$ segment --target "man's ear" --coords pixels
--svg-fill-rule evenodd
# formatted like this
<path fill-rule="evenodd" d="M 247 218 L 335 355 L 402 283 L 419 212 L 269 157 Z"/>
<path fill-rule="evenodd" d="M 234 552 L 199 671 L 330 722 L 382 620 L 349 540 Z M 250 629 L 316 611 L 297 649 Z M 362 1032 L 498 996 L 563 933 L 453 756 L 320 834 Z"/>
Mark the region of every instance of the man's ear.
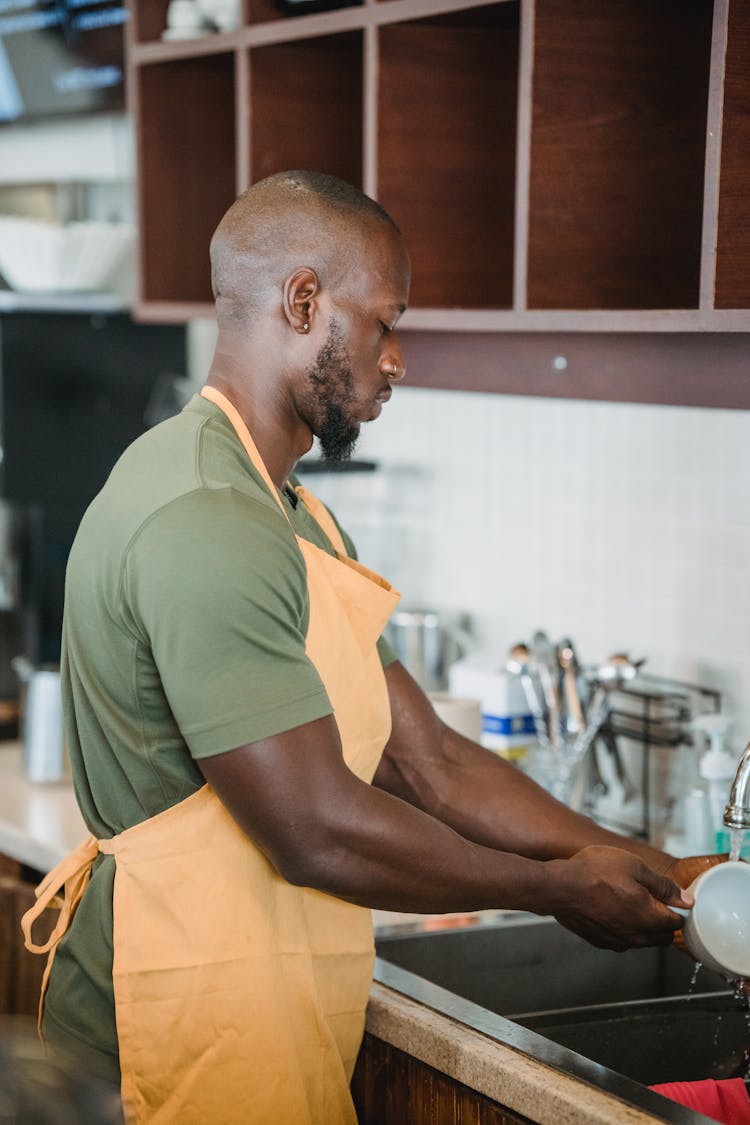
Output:
<path fill-rule="evenodd" d="M 320 291 L 320 284 L 316 271 L 310 267 L 301 267 L 285 280 L 283 291 L 283 308 L 285 317 L 292 330 L 305 335 L 312 331 L 313 319 L 320 311 L 316 299 Z"/>

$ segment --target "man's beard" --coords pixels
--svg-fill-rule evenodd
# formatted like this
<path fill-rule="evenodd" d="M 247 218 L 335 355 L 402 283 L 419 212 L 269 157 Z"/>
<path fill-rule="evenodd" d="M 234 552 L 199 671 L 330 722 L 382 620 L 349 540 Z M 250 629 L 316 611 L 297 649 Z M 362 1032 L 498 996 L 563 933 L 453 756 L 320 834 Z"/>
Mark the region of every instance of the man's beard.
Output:
<path fill-rule="evenodd" d="M 350 361 L 339 325 L 333 317 L 330 322 L 328 338 L 318 353 L 314 364 L 308 369 L 307 374 L 312 390 L 317 424 L 315 430 L 324 462 L 333 465 L 341 464 L 349 459 L 354 449 L 360 433 L 360 423 L 352 418 L 349 410 L 355 402 L 353 374 L 351 370 Z"/>

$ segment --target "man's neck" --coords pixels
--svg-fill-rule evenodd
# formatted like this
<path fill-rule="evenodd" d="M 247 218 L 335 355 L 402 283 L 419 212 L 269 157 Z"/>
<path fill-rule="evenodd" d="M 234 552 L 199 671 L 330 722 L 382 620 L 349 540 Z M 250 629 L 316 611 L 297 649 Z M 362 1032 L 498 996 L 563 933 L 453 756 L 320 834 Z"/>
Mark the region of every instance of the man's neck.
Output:
<path fill-rule="evenodd" d="M 206 382 L 225 395 L 239 413 L 248 428 L 272 481 L 281 490 L 297 462 L 311 448 L 313 436 L 310 430 L 287 410 L 279 395 L 278 384 L 249 376 L 245 368 L 242 374 L 236 373 L 235 364 L 227 364 L 218 351 Z"/>

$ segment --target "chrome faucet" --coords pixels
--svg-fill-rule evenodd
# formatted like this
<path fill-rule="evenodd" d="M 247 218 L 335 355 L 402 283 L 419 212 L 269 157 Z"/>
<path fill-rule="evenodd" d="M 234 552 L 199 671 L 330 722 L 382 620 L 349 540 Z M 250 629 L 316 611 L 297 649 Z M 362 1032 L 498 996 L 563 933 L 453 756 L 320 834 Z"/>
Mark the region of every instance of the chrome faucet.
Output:
<path fill-rule="evenodd" d="M 750 742 L 740 760 L 730 794 L 729 803 L 726 807 L 724 818 L 724 825 L 729 828 L 746 829 L 750 828 Z"/>

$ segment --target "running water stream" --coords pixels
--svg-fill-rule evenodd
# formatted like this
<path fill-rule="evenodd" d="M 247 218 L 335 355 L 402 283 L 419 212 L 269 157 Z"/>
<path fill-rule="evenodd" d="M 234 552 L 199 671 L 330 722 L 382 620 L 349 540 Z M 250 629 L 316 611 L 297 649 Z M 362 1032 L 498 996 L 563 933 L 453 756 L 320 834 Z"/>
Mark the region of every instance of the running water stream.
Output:
<path fill-rule="evenodd" d="M 742 828 L 732 827 L 730 830 L 730 840 L 729 861 L 735 861 L 739 860 L 743 841 L 746 829 Z"/>
<path fill-rule="evenodd" d="M 698 976 L 702 967 L 702 962 L 696 960 L 688 989 L 688 995 L 692 994 L 697 982 Z"/>

